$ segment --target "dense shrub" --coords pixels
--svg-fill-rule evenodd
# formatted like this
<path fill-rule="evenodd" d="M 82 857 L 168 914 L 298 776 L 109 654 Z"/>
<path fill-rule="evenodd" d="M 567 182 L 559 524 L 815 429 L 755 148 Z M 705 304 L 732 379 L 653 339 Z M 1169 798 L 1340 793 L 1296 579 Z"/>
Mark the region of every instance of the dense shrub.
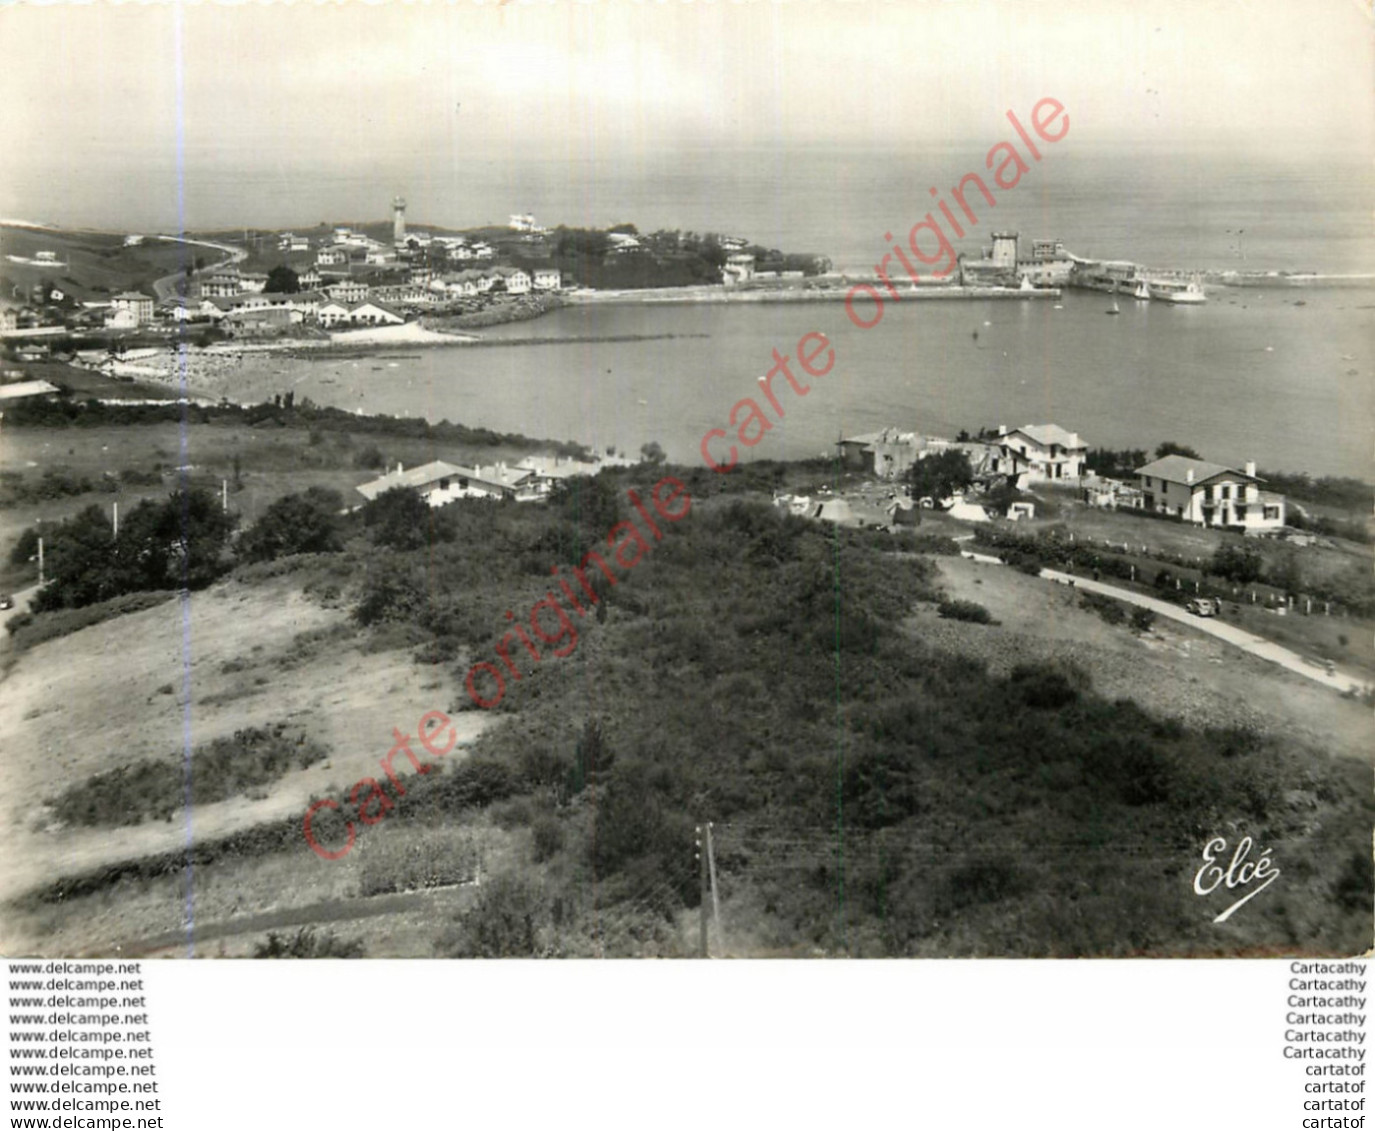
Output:
<path fill-rule="evenodd" d="M 314 486 L 302 493 L 287 495 L 273 502 L 256 524 L 244 532 L 237 549 L 241 558 L 248 562 L 270 561 L 290 554 L 335 552 L 343 548 L 341 513 L 344 501 L 338 492 L 328 488 Z"/>
<path fill-rule="evenodd" d="M 1060 709 L 1078 701 L 1081 690 L 1087 690 L 1090 682 L 1088 675 L 1076 668 L 1065 669 L 1043 665 L 1019 664 L 1011 672 L 1008 681 L 1009 688 L 1017 699 L 1027 706 L 1038 709 Z"/>
<path fill-rule="evenodd" d="M 365 956 L 365 948 L 361 940 L 341 940 L 331 930 L 317 935 L 315 927 L 308 926 L 299 929 L 293 936 L 279 935 L 275 932 L 270 932 L 265 940 L 255 945 L 253 955 L 254 959 L 276 959 L 359 958 Z"/>
<path fill-rule="evenodd" d="M 1258 550 L 1253 547 L 1231 543 L 1225 543 L 1217 547 L 1208 568 L 1208 572 L 1240 584 L 1247 584 L 1261 580 L 1264 575 L 1264 561 Z"/>
<path fill-rule="evenodd" d="M 564 835 L 562 825 L 554 816 L 545 814 L 539 817 L 532 823 L 532 844 L 535 863 L 541 863 L 553 858 L 564 846 Z"/>
<path fill-rule="evenodd" d="M 64 790 L 51 804 L 55 818 L 69 825 L 104 827 L 138 824 L 145 819 L 167 819 L 184 804 L 189 783 L 191 804 L 207 804 L 240 795 L 296 769 L 304 768 L 326 758 L 327 749 L 304 732 L 280 723 L 266 728 L 248 727 L 194 749 L 188 775 L 180 761 L 146 759 L 97 774 Z"/>
<path fill-rule="evenodd" d="M 6 624 L 17 648 L 25 649 L 122 615 L 139 611 L 166 602 L 177 594 L 167 591 L 130 594 L 79 608 L 61 609 L 39 613 L 25 613 L 11 618 Z"/>
<path fill-rule="evenodd" d="M 1126 607 L 1122 602 L 1104 595 L 1088 591 L 1081 591 L 1079 599 L 1080 607 L 1097 613 L 1104 622 L 1111 625 L 1120 625 L 1127 619 Z"/>
<path fill-rule="evenodd" d="M 533 882 L 520 875 L 498 875 L 481 888 L 475 905 L 460 917 L 454 927 L 440 941 L 439 950 L 449 957 L 486 958 L 533 957 L 539 953 L 541 928 L 547 923 L 548 913 L 542 894 Z"/>
<path fill-rule="evenodd" d="M 400 551 L 406 551 L 453 540 L 456 534 L 451 516 L 442 509 L 430 507 L 417 491 L 404 487 L 394 487 L 368 502 L 361 511 L 364 526 L 376 545 Z"/>
<path fill-rule="evenodd" d="M 992 618 L 987 609 L 978 603 L 964 600 L 950 600 L 939 603 L 938 612 L 941 617 L 951 619 L 981 624 L 992 624 Z"/>

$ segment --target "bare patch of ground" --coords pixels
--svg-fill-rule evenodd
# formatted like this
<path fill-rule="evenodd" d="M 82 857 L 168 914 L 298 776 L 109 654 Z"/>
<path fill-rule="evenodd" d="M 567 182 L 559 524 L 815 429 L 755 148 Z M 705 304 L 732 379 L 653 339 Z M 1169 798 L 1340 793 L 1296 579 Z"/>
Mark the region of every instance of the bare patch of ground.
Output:
<path fill-rule="evenodd" d="M 344 611 L 315 605 L 285 578 L 249 587 L 232 581 L 191 596 L 85 629 L 23 653 L 0 686 L 0 830 L 7 848 L 7 865 L 0 879 L 0 898 L 7 899 L 57 878 L 115 862 L 170 850 L 303 812 L 313 796 L 342 796 L 362 776 L 382 777 L 379 763 L 393 743 L 393 727 L 410 736 L 427 710 L 448 710 L 454 693 L 438 669 L 417 666 L 407 651 L 361 653 L 354 648 Z M 244 728 L 279 721 L 294 723 L 331 749 L 329 759 L 266 785 L 254 796 L 232 798 L 160 821 L 116 829 L 57 828 L 42 803 L 78 780 L 147 758 L 181 761 L 185 749 Z M 469 743 L 490 720 L 472 711 L 454 717 L 460 746 Z M 394 762 L 398 776 L 414 772 L 404 754 Z M 303 843 L 304 854 L 323 864 Z"/>

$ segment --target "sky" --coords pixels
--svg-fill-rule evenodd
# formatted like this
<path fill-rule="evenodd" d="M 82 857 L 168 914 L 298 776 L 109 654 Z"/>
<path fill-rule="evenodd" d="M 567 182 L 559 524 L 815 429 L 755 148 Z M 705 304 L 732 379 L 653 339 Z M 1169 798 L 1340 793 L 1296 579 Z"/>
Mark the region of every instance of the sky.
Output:
<path fill-rule="evenodd" d="M 1375 158 L 1375 53 L 1370 16 L 1356 0 L 1017 0 L 816 0 L 666 3 L 496 0 L 448 4 L 0 4 L 0 216 L 119 230 L 308 225 L 324 219 L 383 218 L 393 192 L 407 193 L 415 217 L 461 226 L 519 210 L 519 182 L 578 184 L 621 174 L 630 180 L 745 154 L 763 155 L 785 177 L 789 156 L 831 149 L 871 155 L 997 138 L 1009 107 L 1025 115 L 1044 96 L 1067 106 L 1077 145 L 1106 151 L 1361 159 Z"/>

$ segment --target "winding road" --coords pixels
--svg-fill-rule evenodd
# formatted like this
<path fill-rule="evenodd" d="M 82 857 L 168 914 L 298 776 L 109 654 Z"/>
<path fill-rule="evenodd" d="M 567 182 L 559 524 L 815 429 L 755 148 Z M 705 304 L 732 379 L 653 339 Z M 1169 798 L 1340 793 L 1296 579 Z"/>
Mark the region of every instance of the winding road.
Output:
<path fill-rule="evenodd" d="M 244 260 L 248 253 L 243 249 L 202 240 L 164 235 L 153 237 L 163 241 L 211 248 L 225 254 L 227 258 L 214 265 L 217 268 Z M 159 302 L 176 295 L 176 283 L 184 277 L 184 272 L 178 271 L 154 281 L 155 300 Z"/>

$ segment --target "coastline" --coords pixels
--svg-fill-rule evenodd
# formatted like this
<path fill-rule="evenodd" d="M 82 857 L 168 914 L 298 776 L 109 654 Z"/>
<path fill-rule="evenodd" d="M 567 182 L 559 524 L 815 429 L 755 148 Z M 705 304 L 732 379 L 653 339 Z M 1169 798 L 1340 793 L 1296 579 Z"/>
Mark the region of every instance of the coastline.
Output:
<path fill-rule="evenodd" d="M 801 287 L 731 287 L 715 284 L 696 286 L 607 291 L 581 290 L 568 293 L 564 298 L 571 305 L 616 304 L 767 303 L 817 302 L 844 302 L 850 291 L 845 285 Z M 1062 293 L 1059 288 L 1032 289 L 934 284 L 919 286 L 908 284 L 898 289 L 901 299 L 1059 299 Z M 856 278 L 857 283 L 868 281 Z"/>

